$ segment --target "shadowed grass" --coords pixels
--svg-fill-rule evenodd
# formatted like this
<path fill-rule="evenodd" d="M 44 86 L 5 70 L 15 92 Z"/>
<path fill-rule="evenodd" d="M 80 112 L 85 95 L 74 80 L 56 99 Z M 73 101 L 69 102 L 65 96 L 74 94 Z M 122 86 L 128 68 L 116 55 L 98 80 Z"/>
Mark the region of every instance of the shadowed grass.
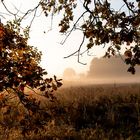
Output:
<path fill-rule="evenodd" d="M 140 139 L 140 84 L 135 84 L 127 85 L 107 85 L 79 86 L 63 88 L 57 91 L 57 101 L 52 103 L 46 100 L 42 100 L 42 107 L 46 109 L 51 115 L 51 119 L 49 120 L 47 125 L 37 133 L 33 131 L 28 135 L 23 137 L 20 132 L 20 125 L 15 128 L 10 129 L 8 135 L 7 139 L 21 139 L 42 140 L 40 139 L 47 140 L 94 140 L 98 139 L 107 140 L 124 140 L 129 138 L 131 140 L 136 140 Z M 1 138 L 5 137 L 4 136 L 1 130 Z M 17 133 L 17 136 L 11 134 Z M 11 113 L 11 118 L 14 117 Z"/>

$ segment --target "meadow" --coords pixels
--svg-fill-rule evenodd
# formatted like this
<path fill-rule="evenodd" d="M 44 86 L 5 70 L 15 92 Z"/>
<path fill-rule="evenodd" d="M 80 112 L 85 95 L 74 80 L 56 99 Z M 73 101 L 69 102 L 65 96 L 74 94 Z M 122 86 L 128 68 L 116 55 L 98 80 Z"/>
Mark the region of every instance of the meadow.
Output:
<path fill-rule="evenodd" d="M 65 86 L 60 89 L 56 92 L 56 102 L 51 102 L 43 98 L 39 98 L 41 102 L 40 106 L 46 110 L 50 115 L 48 118 L 48 122 L 41 128 L 37 131 L 31 130 L 28 135 L 23 135 L 21 132 L 21 123 L 17 122 L 18 121 L 14 122 L 16 116 L 19 117 L 19 113 L 17 113 L 17 108 L 13 108 L 15 101 L 10 102 L 11 106 L 10 115 L 6 116 L 6 112 L 1 107 L 0 114 L 0 139 L 3 140 L 140 140 L 140 84 L 137 83 L 133 84 L 103 84 L 91 85 L 93 84 L 85 85 L 77 85 Z M 39 116 L 32 116 L 36 119 L 45 119 L 41 115 L 45 114 L 39 114 Z M 22 106 L 18 106 L 18 108 L 21 112 L 27 114 L 22 110 Z M 6 119 L 6 127 L 7 128 L 3 127 L 3 123 Z M 23 115 L 18 119 L 22 120 Z M 30 117 L 26 122 L 30 121 Z M 26 127 L 23 124 L 22 127 Z"/>

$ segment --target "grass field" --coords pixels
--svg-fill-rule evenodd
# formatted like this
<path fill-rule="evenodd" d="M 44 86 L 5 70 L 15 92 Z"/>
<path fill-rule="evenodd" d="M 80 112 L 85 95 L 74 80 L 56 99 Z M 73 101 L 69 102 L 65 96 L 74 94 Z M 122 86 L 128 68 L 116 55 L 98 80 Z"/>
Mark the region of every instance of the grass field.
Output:
<path fill-rule="evenodd" d="M 32 131 L 26 136 L 21 134 L 21 130 L 20 125 L 16 122 L 18 124 L 13 127 L 7 127 L 7 129 L 3 129 L 1 125 L 5 118 L 4 114 L 1 108 L 0 125 L 1 129 L 0 134 L 0 140 L 32 140 L 140 140 L 140 84 L 109 84 L 103 85 L 91 85 L 73 86 L 69 86 L 63 87 L 56 92 L 56 96 L 57 98 L 56 102 L 49 102 L 48 100 L 42 99 L 41 104 L 42 108 L 45 108 L 48 113 L 52 116 L 48 121 L 47 125 L 45 125 L 43 129 L 40 129 L 38 133 Z M 13 122 L 14 121 L 16 109 L 13 111 L 11 111 L 11 116 L 9 121 Z M 13 102 L 10 104 L 14 104 Z"/>

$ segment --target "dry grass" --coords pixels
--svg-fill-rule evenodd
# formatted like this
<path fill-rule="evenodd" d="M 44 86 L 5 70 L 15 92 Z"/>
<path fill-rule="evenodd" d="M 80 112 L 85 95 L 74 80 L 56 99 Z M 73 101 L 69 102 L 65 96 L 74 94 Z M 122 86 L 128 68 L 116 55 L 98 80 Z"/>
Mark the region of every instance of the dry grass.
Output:
<path fill-rule="evenodd" d="M 111 85 L 100 85 L 74 86 L 63 88 L 57 91 L 56 95 L 57 97 L 57 101 L 53 103 L 43 100 L 41 105 L 51 114 L 52 118 L 45 127 L 46 128 L 37 133 L 31 132 L 25 139 L 20 133 L 19 127 L 14 130 L 10 129 L 10 136 L 6 139 L 16 140 L 20 139 L 43 140 L 101 140 L 128 140 L 126 139 L 133 140 L 140 140 L 140 84 L 123 84 L 119 85 L 119 84 L 115 85 L 115 84 Z M 0 139 L 4 137 L 1 130 L 1 135 Z"/>

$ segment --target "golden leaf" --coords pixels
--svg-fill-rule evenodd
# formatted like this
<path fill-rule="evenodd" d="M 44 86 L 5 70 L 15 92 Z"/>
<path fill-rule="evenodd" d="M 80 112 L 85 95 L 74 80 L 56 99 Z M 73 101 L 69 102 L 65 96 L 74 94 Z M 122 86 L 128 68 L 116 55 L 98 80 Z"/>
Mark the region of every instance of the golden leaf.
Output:
<path fill-rule="evenodd" d="M 131 58 L 132 56 L 132 52 L 130 50 L 126 50 L 124 53 L 125 57 Z"/>
<path fill-rule="evenodd" d="M 1 101 L 4 97 L 4 94 L 0 94 L 0 99 Z"/>
<path fill-rule="evenodd" d="M 5 34 L 4 29 L 1 25 L 0 27 L 0 38 L 2 38 Z"/>

